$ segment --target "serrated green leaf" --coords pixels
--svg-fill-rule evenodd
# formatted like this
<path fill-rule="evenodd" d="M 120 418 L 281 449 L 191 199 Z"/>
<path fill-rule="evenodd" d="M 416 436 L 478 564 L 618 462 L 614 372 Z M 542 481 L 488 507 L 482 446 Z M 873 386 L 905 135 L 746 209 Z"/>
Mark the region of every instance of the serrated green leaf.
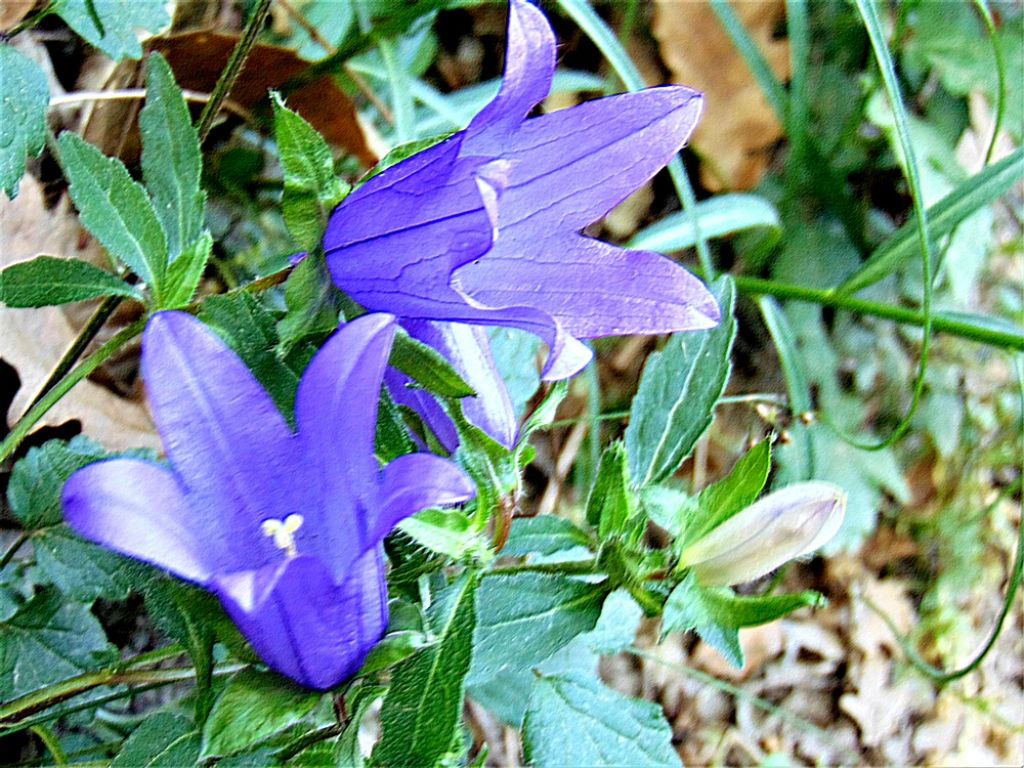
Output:
<path fill-rule="evenodd" d="M 323 258 L 310 254 L 297 265 L 285 283 L 285 300 L 288 312 L 277 324 L 282 357 L 286 357 L 299 345 L 308 342 L 319 343 L 339 326 L 340 294 L 332 281 Z"/>
<path fill-rule="evenodd" d="M 637 394 L 633 401 L 625 439 L 629 460 L 630 475 L 634 484 L 641 487 L 663 480 L 674 472 L 689 455 L 697 441 L 711 423 L 715 406 L 725 388 L 731 368 L 730 354 L 736 330 L 733 311 L 735 291 L 731 278 L 723 276 L 711 288 L 721 308 L 722 321 L 717 327 L 709 330 L 673 334 L 662 351 L 651 356 L 644 368 Z"/>
<path fill-rule="evenodd" d="M 33 61 L 9 45 L 0 44 L 0 102 L 3 106 L 3 118 L 0 122 L 0 187 L 12 201 L 17 195 L 20 180 L 24 174 L 27 158 L 39 156 L 46 142 L 46 113 L 49 102 L 48 84 L 45 74 Z"/>
<path fill-rule="evenodd" d="M 715 648 L 734 666 L 742 669 L 744 660 L 738 637 L 738 628 L 766 624 L 803 607 L 821 605 L 824 601 L 820 594 L 810 591 L 792 594 L 761 596 L 739 596 L 727 587 L 702 587 L 693 575 L 689 574 L 669 595 L 662 619 L 662 634 L 694 630 L 710 645 Z"/>
<path fill-rule="evenodd" d="M 152 32 L 160 31 L 171 22 L 164 0 L 56 0 L 52 8 L 75 32 L 115 60 L 126 58 L 139 59 L 143 52 L 136 33 L 137 28 Z"/>
<path fill-rule="evenodd" d="M 70 185 L 70 194 L 80 214 L 82 223 L 113 256 L 122 261 L 149 286 L 158 286 L 166 268 L 168 257 L 167 242 L 153 206 L 143 187 L 132 179 L 120 159 L 106 157 L 96 148 L 73 133 L 65 132 L 60 137 L 61 162 Z"/>
<path fill-rule="evenodd" d="M 138 587 L 141 568 L 133 561 L 78 537 L 65 524 L 47 529 L 32 537 L 33 549 L 38 570 L 36 577 L 38 581 L 55 585 L 69 599 L 89 604 L 99 597 L 111 600 L 125 599 L 132 590 Z"/>
<path fill-rule="evenodd" d="M 374 762 L 383 765 L 403 765 L 434 766 L 450 750 L 461 719 L 464 686 L 472 652 L 477 582 L 476 573 L 467 572 L 461 579 L 446 590 L 428 612 L 428 620 L 439 641 L 394 668 L 390 689 L 381 710 L 382 740 L 373 753 Z"/>
<path fill-rule="evenodd" d="M 8 504 L 13 513 L 26 529 L 31 530 L 59 524 L 63 519 L 61 501 L 63 485 L 73 472 L 109 455 L 102 447 L 83 436 L 77 436 L 69 442 L 50 441 L 39 447 L 31 449 L 13 468 L 7 491 Z"/>
<path fill-rule="evenodd" d="M 644 614 L 643 610 L 626 589 L 617 589 L 608 595 L 603 604 L 599 618 L 593 630 L 580 635 L 577 639 L 598 654 L 609 655 L 618 653 L 633 645 Z"/>
<path fill-rule="evenodd" d="M 295 242 L 303 249 L 312 254 L 320 246 L 330 213 L 347 194 L 347 186 L 335 175 L 332 152 L 323 137 L 302 117 L 286 107 L 278 94 L 273 92 L 271 99 L 274 115 L 274 128 L 284 175 L 284 187 L 282 201 L 283 218 Z"/>
<path fill-rule="evenodd" d="M 212 757 L 233 755 L 256 746 L 300 721 L 314 709 L 324 694 L 303 689 L 277 674 L 246 669 L 233 676 L 218 697 L 203 729 L 201 755 L 204 760 Z"/>
<path fill-rule="evenodd" d="M 248 291 L 228 294 L 212 296 L 204 300 L 198 318 L 207 324 L 238 354 L 269 394 L 289 422 L 294 420 L 294 404 L 299 378 L 282 360 L 276 352 L 278 338 L 274 319 Z"/>
<path fill-rule="evenodd" d="M 386 387 L 381 388 L 381 397 L 378 408 L 378 418 L 375 439 L 375 452 L 382 462 L 386 464 L 400 456 L 415 452 L 417 447 L 411 438 L 402 414 L 401 407 L 397 406 Z"/>
<path fill-rule="evenodd" d="M 672 731 L 660 707 L 653 703 L 625 697 L 592 678 L 576 675 L 540 677 L 534 687 L 524 721 L 523 738 L 526 762 L 545 767 L 611 766 L 650 767 L 681 766 L 681 761 L 672 746 Z"/>
<path fill-rule="evenodd" d="M 200 186 L 202 163 L 199 141 L 188 108 L 166 60 L 158 53 L 152 53 L 146 63 L 146 102 L 138 118 L 142 140 L 142 162 L 143 178 L 166 237 L 170 263 L 172 263 L 201 236 L 204 224 L 205 196 Z"/>
<path fill-rule="evenodd" d="M 586 513 L 588 522 L 598 528 L 598 535 L 601 541 L 624 534 L 635 515 L 636 509 L 629 481 L 628 459 L 624 444 L 618 441 L 609 446 L 602 455 L 597 478 L 588 498 Z"/>
<path fill-rule="evenodd" d="M 398 527 L 421 545 L 433 551 L 458 560 L 470 552 L 482 547 L 478 534 L 465 514 L 459 510 L 449 509 L 427 509 L 400 522 Z"/>
<path fill-rule="evenodd" d="M 107 640 L 101 624 L 82 603 L 67 602 L 57 589 L 47 588 L 36 593 L 34 597 L 22 605 L 14 616 L 0 624 L 0 701 L 6 701 L 42 688 L 49 684 L 93 670 L 116 661 L 118 652 Z"/>
<path fill-rule="evenodd" d="M 142 293 L 115 275 L 81 260 L 60 258 L 43 255 L 30 260 L 14 264 L 0 272 L 0 302 L 11 307 L 37 307 L 57 305 L 105 296 L 122 296 L 143 301 Z"/>
<path fill-rule="evenodd" d="M 145 719 L 125 742 L 111 763 L 109 768 L 179 768 L 193 765 L 198 761 L 200 746 L 200 735 L 194 724 L 185 717 L 167 712 L 158 712 Z"/>
<path fill-rule="evenodd" d="M 197 239 L 187 246 L 169 266 L 160 291 L 159 309 L 169 309 L 183 306 L 190 303 L 201 280 L 212 252 L 213 240 L 209 232 L 203 232 Z"/>
<path fill-rule="evenodd" d="M 504 556 L 522 556 L 534 553 L 545 555 L 578 547 L 587 547 L 591 544 L 588 535 L 569 520 L 551 515 L 541 515 L 531 518 L 513 518 L 509 538 L 500 553 Z"/>
<path fill-rule="evenodd" d="M 687 542 L 697 541 L 710 531 L 757 500 L 767 481 L 771 466 L 771 445 L 768 440 L 764 440 L 744 455 L 734 466 L 729 475 L 704 489 L 698 496 L 696 513 L 687 520 L 685 527 L 685 538 Z"/>
<path fill-rule="evenodd" d="M 411 337 L 404 330 L 400 329 L 396 335 L 389 362 L 394 367 L 409 376 L 420 385 L 429 391 L 444 397 L 461 398 L 475 395 L 474 390 L 465 381 L 444 356 L 432 347 Z"/>
<path fill-rule="evenodd" d="M 655 485 L 644 488 L 641 494 L 641 506 L 648 519 L 667 531 L 675 539 L 681 537 L 685 528 L 686 520 L 695 514 L 697 509 L 697 498 L 679 489 L 661 485 Z"/>
<path fill-rule="evenodd" d="M 511 669 L 527 669 L 549 657 L 581 633 L 593 629 L 600 614 L 601 606 L 608 589 L 605 584 L 593 584 L 559 575 L 528 573 L 487 576 L 477 591 L 477 624 L 474 638 L 473 659 L 469 677 L 471 683 L 483 682 Z"/>

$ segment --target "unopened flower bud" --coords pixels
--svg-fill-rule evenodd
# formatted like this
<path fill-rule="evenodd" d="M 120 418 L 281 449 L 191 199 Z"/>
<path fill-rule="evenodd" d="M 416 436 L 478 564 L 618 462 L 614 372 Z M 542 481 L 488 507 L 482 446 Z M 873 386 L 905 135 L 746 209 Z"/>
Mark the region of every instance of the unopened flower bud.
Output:
<path fill-rule="evenodd" d="M 811 553 L 829 541 L 842 525 L 846 506 L 846 494 L 841 488 L 831 483 L 814 481 L 794 484 L 768 495 L 725 521 L 682 551 L 680 566 L 692 568 L 699 582 L 708 586 L 724 586 L 747 582 L 763 576 L 788 561 Z"/>

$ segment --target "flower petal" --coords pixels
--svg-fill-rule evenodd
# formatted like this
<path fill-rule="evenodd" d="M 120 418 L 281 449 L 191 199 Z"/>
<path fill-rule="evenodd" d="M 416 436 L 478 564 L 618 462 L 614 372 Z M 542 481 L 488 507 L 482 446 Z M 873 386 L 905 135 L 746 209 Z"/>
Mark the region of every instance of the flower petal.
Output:
<path fill-rule="evenodd" d="M 513 226 L 529 226 L 532 233 L 550 230 L 558 232 L 577 231 L 602 217 L 664 167 L 685 144 L 700 117 L 704 97 L 697 91 L 681 86 L 666 86 L 589 101 L 574 107 L 526 120 L 512 135 L 477 138 L 463 142 L 462 156 L 479 152 L 499 156 L 508 163 L 499 210 L 499 243 Z"/>
<path fill-rule="evenodd" d="M 468 420 L 509 449 L 514 445 L 517 433 L 517 421 L 508 391 L 494 361 L 486 333 L 482 328 L 459 323 L 421 321 L 411 320 L 402 324 L 413 337 L 429 345 L 446 357 L 476 393 L 475 397 L 467 398 L 462 401 L 464 412 Z M 438 412 L 450 424 L 450 420 L 441 408 L 420 413 L 433 429 L 436 425 L 435 433 L 442 439 L 442 430 L 447 435 L 452 433 L 452 427 L 438 424 Z M 457 441 L 443 444 L 452 452 L 457 446 Z"/>
<path fill-rule="evenodd" d="M 142 370 L 154 416 L 168 456 L 181 479 L 193 510 L 203 510 L 204 529 L 214 517 L 233 540 L 232 559 L 222 563 L 229 567 L 258 567 L 278 553 L 271 541 L 260 532 L 260 522 L 269 518 L 282 518 L 309 505 L 292 434 L 272 400 L 238 356 L 201 322 L 184 312 L 160 312 L 149 321 L 143 339 Z"/>
<path fill-rule="evenodd" d="M 585 338 L 631 334 L 652 334 L 714 327 L 720 320 L 720 311 L 712 295 L 698 279 L 666 257 L 651 252 L 625 250 L 600 241 L 573 234 L 553 234 L 539 247 L 536 234 L 518 227 L 512 237 L 502 237 L 485 258 L 457 270 L 455 277 L 464 290 L 481 304 L 502 306 L 529 305 L 546 310 L 572 337 Z"/>
<path fill-rule="evenodd" d="M 305 527 L 323 537 L 317 548 L 337 580 L 347 571 L 350 562 L 376 543 L 370 531 L 377 506 L 379 467 L 374 451 L 378 405 L 383 377 L 396 327 L 393 316 L 384 314 L 372 314 L 361 317 L 342 327 L 327 341 L 308 366 L 300 382 L 296 399 L 296 416 L 305 464 L 317 484 L 318 505 L 302 512 L 307 518 Z"/>
<path fill-rule="evenodd" d="M 403 519 L 427 508 L 455 504 L 468 500 L 475 495 L 475 486 L 465 474 L 452 462 L 431 454 L 417 453 L 399 457 L 385 467 L 381 485 L 381 499 L 376 518 L 373 522 L 372 534 L 378 540 L 382 539 Z"/>
<path fill-rule="evenodd" d="M 200 519 L 187 503 L 177 479 L 171 471 L 151 462 L 136 459 L 118 458 L 93 463 L 75 472 L 65 484 L 62 495 L 66 522 L 80 536 L 126 555 L 143 560 L 191 581 L 205 584 L 224 547 L 230 545 L 213 515 Z"/>
<path fill-rule="evenodd" d="M 546 97 L 550 89 L 555 67 L 556 44 L 553 31 L 542 13 L 530 3 L 523 0 L 511 0 L 509 11 L 504 73 L 499 93 L 472 121 L 466 133 L 472 135 L 485 131 L 490 133 L 513 129 L 538 104 Z"/>
<path fill-rule="evenodd" d="M 378 545 L 353 563 L 343 581 L 335 583 L 325 565 L 317 558 L 300 556 L 260 570 L 215 576 L 211 584 L 231 617 L 259 655 L 271 668 L 307 687 L 319 690 L 330 690 L 357 672 L 371 649 L 382 637 L 387 624 L 387 596 L 382 549 Z"/>

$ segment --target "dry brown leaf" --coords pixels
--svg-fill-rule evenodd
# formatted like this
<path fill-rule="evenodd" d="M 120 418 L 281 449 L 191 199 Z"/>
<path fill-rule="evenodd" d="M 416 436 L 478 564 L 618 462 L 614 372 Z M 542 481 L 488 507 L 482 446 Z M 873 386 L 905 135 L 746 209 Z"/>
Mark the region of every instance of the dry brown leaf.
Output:
<path fill-rule="evenodd" d="M 839 707 L 856 722 L 860 731 L 862 744 L 869 747 L 877 747 L 894 734 L 909 734 L 907 727 L 921 712 L 931 710 L 933 703 L 933 691 L 921 677 L 908 675 L 896 682 L 889 681 L 894 667 L 888 660 L 876 658 L 867 660 L 855 668 L 850 676 L 856 682 L 857 692 L 843 694 L 839 700 Z"/>
<path fill-rule="evenodd" d="M 95 248 L 91 239 L 82 237 L 78 223 L 66 200 L 53 210 L 45 209 L 41 187 L 35 179 L 26 175 L 22 180 L 18 199 L 0 203 L 0 268 L 44 253 L 68 258 L 81 256 L 83 250 Z M 16 369 L 22 384 L 10 409 L 11 419 L 19 417 L 75 337 L 76 332 L 60 308 L 16 309 L 0 306 L 0 356 Z M 47 414 L 39 424 L 55 426 L 74 419 L 81 421 L 83 433 L 110 448 L 159 447 L 159 442 L 151 421 L 143 405 L 119 397 L 103 387 L 87 380 L 80 383 Z"/>
<path fill-rule="evenodd" d="M 324 76 L 286 95 L 287 105 L 303 116 L 333 145 L 343 148 L 367 167 L 374 165 L 379 158 L 368 140 L 353 103 L 328 77 Z M 238 35 L 206 31 L 195 31 L 170 36 L 151 38 L 146 49 L 162 53 L 169 61 L 181 89 L 202 93 L 211 92 L 238 40 Z M 268 91 L 281 86 L 307 69 L 309 64 L 289 49 L 261 44 L 255 46 L 228 98 L 230 102 L 247 110 L 269 107 Z M 116 101 L 97 104 L 84 131 L 85 137 L 109 154 L 117 154 L 132 163 L 140 152 L 137 128 L 126 129 L 134 125 L 140 105 L 136 102 Z M 133 88 L 142 86 L 141 62 L 123 62 L 110 77 L 106 88 Z"/>
<path fill-rule="evenodd" d="M 703 90 L 706 96 L 705 112 L 691 142 L 703 157 L 703 183 L 715 192 L 723 188 L 744 190 L 755 187 L 767 167 L 772 146 L 782 135 L 782 128 L 751 72 L 708 3 L 679 0 L 656 0 L 653 33 L 659 42 L 661 53 L 676 82 Z M 774 31 L 784 18 L 785 9 L 783 0 L 759 0 L 755 2 L 733 2 L 732 7 L 778 78 L 784 81 L 790 77 L 789 41 L 775 39 Z"/>
<path fill-rule="evenodd" d="M 7 32 L 25 17 L 35 6 L 35 0 L 4 0 L 0 5 L 0 32 Z"/>

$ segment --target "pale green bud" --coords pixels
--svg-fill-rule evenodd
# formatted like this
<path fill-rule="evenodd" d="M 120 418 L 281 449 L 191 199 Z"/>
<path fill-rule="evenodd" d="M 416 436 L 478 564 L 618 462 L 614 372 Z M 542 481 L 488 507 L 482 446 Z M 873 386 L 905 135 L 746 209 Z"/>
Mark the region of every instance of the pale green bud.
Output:
<path fill-rule="evenodd" d="M 846 494 L 841 488 L 831 483 L 815 481 L 793 484 L 770 494 L 726 520 L 682 551 L 680 566 L 692 568 L 699 582 L 708 586 L 725 586 L 747 582 L 759 578 L 791 560 L 809 554 L 822 546 L 834 536 L 842 524 L 846 506 Z"/>

